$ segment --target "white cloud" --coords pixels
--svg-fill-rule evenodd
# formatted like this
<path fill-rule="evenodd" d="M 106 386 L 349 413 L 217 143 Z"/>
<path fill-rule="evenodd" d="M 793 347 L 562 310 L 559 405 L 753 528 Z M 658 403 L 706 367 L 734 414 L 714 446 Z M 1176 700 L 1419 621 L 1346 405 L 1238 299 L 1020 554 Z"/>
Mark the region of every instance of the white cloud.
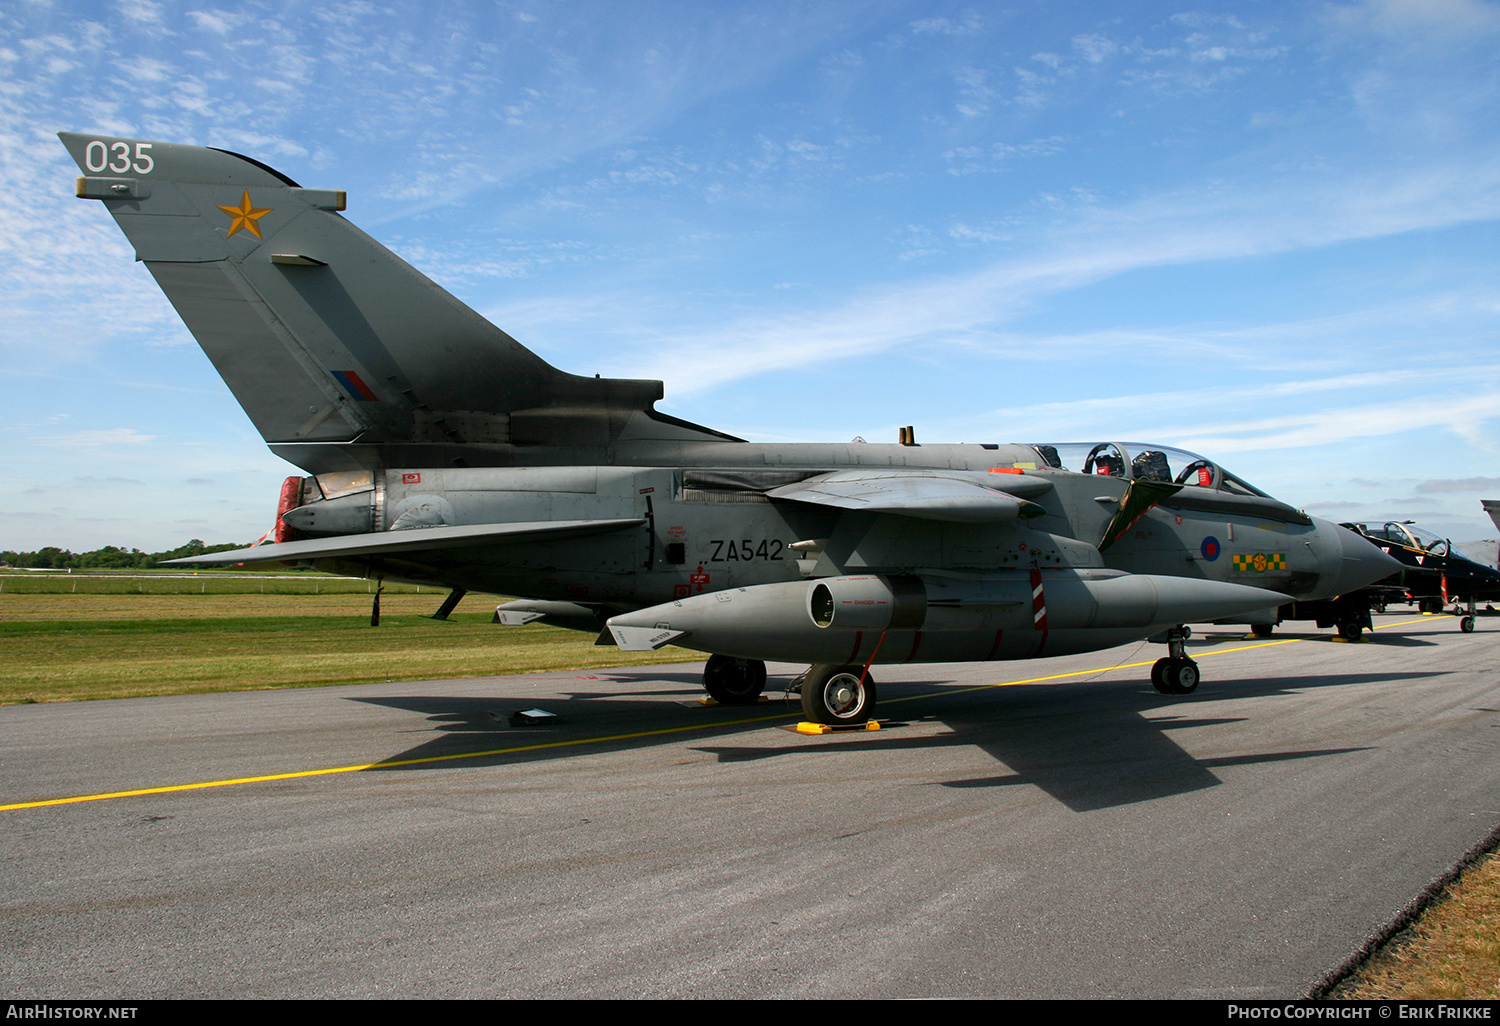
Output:
<path fill-rule="evenodd" d="M 1331 410 L 1322 410 L 1208 426 L 1203 432 L 1190 435 L 1184 443 L 1203 452 L 1228 453 L 1256 450 L 1282 450 L 1323 446 L 1353 439 L 1381 437 L 1434 428 L 1444 429 L 1473 443 L 1481 441 L 1484 435 L 1476 435 L 1476 428 L 1500 414 L 1500 388 L 1468 396 L 1422 396 L 1410 399 Z"/>
<path fill-rule="evenodd" d="M 1443 42 L 1500 31 L 1500 9 L 1482 0 L 1364 0 L 1358 3 L 1331 5 L 1328 12 L 1336 24 L 1375 33 L 1401 44 L 1438 41 Z"/>
<path fill-rule="evenodd" d="M 144 56 L 117 59 L 113 63 L 135 81 L 157 83 L 168 81 L 175 70 L 169 63 Z"/>
<path fill-rule="evenodd" d="M 1115 55 L 1119 49 L 1119 45 L 1112 40 L 1100 34 L 1081 34 L 1073 37 L 1071 42 L 1074 49 L 1087 63 L 1098 64 Z"/>
<path fill-rule="evenodd" d="M 1448 225 L 1500 219 L 1500 161 L 1460 167 L 1437 167 L 1383 177 L 1377 174 L 1331 182 L 1162 195 L 1119 207 L 1082 206 L 1065 226 L 1050 230 L 1027 259 L 999 262 L 971 273 L 872 290 L 829 309 L 736 323 L 655 342 L 649 375 L 665 377 L 674 392 L 715 387 L 767 365 L 788 368 L 884 351 L 898 344 L 963 338 L 989 333 L 1042 298 L 1135 269 L 1271 254 Z M 744 361 L 746 352 L 760 355 L 757 361 Z"/>
<path fill-rule="evenodd" d="M 116 0 L 115 7 L 127 20 L 137 23 L 142 26 L 156 27 L 163 25 L 162 5 L 151 0 Z"/>
<path fill-rule="evenodd" d="M 1500 493 L 1500 477 L 1471 477 L 1459 479 L 1439 479 L 1423 481 L 1415 487 L 1420 492 L 1462 493 L 1471 492 L 1479 492 Z"/>
<path fill-rule="evenodd" d="M 156 440 L 156 436 L 142 434 L 132 428 L 82 430 L 63 435 L 45 436 L 34 437 L 32 441 L 44 445 L 73 448 L 78 447 L 109 447 L 142 445 Z"/>
<path fill-rule="evenodd" d="M 972 36 L 982 31 L 982 24 L 977 13 L 969 10 L 960 21 L 944 17 L 937 17 L 917 20 L 910 23 L 910 28 L 914 34 L 923 35 Z"/>
<path fill-rule="evenodd" d="M 204 11 L 193 10 L 186 12 L 199 29 L 222 36 L 227 35 L 248 20 L 248 15 L 213 9 Z"/>

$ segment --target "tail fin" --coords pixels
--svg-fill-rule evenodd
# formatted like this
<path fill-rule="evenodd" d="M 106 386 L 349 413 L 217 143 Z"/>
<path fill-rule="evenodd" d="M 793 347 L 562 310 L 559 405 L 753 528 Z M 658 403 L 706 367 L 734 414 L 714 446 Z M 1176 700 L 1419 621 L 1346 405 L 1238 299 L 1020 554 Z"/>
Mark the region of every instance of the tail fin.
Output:
<path fill-rule="evenodd" d="M 503 465 L 595 459 L 619 439 L 691 441 L 736 439 L 653 411 L 663 389 L 659 381 L 579 377 L 552 367 L 340 216 L 344 193 L 306 188 L 257 161 L 224 150 L 73 133 L 58 134 L 82 171 L 77 196 L 103 202 L 272 450 L 311 472 L 391 465 Z"/>

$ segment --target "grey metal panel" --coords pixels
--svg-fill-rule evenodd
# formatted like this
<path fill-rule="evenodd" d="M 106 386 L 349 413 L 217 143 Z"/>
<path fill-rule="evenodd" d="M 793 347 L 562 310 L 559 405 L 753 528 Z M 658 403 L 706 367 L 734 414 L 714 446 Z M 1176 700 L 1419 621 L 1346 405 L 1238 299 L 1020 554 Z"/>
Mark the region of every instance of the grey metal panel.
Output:
<path fill-rule="evenodd" d="M 1227 515 L 1236 514 L 1270 518 L 1282 522 L 1306 526 L 1312 524 L 1312 519 L 1302 512 L 1275 499 L 1194 488 L 1183 488 L 1170 498 L 1162 500 L 1159 505 L 1165 508 L 1193 510 Z"/>
<path fill-rule="evenodd" d="M 796 484 L 777 488 L 768 493 L 774 498 L 834 506 L 841 508 L 870 510 L 936 520 L 965 522 L 1010 521 L 1019 518 L 1029 504 L 1011 495 L 989 490 L 967 481 L 907 474 L 870 479 L 833 474 Z"/>
<path fill-rule="evenodd" d="M 422 471 L 422 488 L 450 491 L 526 491 L 592 494 L 600 490 L 601 471 L 628 487 L 634 482 L 633 472 L 625 469 L 611 471 L 593 466 L 562 466 L 558 467 L 484 468 L 446 468 Z M 389 487 L 394 491 L 403 488 L 401 468 L 395 467 L 388 475 Z"/>
<path fill-rule="evenodd" d="M 233 268 L 223 261 L 210 263 L 147 263 L 147 267 L 263 437 L 269 439 L 295 439 L 306 426 L 306 441 L 343 441 L 353 438 L 359 429 L 346 399 L 336 393 L 326 375 L 311 373 L 265 319 L 263 306 L 246 297 L 235 282 Z M 327 416 L 309 428 L 309 420 L 327 409 Z"/>

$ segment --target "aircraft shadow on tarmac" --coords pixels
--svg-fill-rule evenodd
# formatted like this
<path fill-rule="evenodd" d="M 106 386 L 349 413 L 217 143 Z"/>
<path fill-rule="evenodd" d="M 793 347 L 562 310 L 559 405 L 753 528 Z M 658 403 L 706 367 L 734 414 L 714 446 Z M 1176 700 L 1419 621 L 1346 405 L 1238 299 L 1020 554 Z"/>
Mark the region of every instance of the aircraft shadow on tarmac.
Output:
<path fill-rule="evenodd" d="M 1402 648 L 1431 647 L 1438 647 L 1439 643 L 1430 636 L 1421 636 L 1394 634 L 1377 634 L 1369 636 L 1365 643 L 1374 643 L 1384 647 Z M 1459 632 L 1455 629 L 1454 634 Z"/>
<path fill-rule="evenodd" d="M 954 733 L 923 738 L 872 738 L 864 734 L 821 748 L 829 754 L 878 748 L 926 748 L 975 744 L 1014 772 L 984 777 L 932 782 L 946 787 L 996 787 L 1033 784 L 1074 811 L 1092 811 L 1201 790 L 1221 784 L 1212 768 L 1347 754 L 1360 748 L 1321 748 L 1196 759 L 1168 735 L 1172 732 L 1241 721 L 1242 717 L 1198 718 L 1185 715 L 1148 715 L 1166 705 L 1181 709 L 1181 698 L 1162 696 L 1150 687 L 1103 680 L 1097 684 L 1023 685 L 965 694 L 962 708 L 925 717 L 943 721 Z M 1353 684 L 1412 679 L 1412 673 L 1342 673 L 1286 680 L 1215 681 L 1205 699 L 1230 700 Z M 722 760 L 754 759 L 792 753 L 797 748 L 736 748 L 699 746 L 697 750 L 715 754 Z M 928 696 L 939 700 L 941 689 Z"/>
<path fill-rule="evenodd" d="M 944 722 L 953 733 L 919 738 L 854 736 L 820 749 L 830 755 L 876 749 L 913 749 L 968 745 L 979 747 L 1014 772 L 979 778 L 933 782 L 941 786 L 963 788 L 1034 785 L 1074 811 L 1083 812 L 1136 803 L 1218 786 L 1214 768 L 1341 755 L 1362 749 L 1350 748 L 1274 751 L 1197 760 L 1174 741 L 1168 733 L 1244 721 L 1237 717 L 1205 718 L 1148 714 L 1168 704 L 1180 709 L 1180 699 L 1159 696 L 1152 688 L 1114 681 L 1094 684 L 1018 686 L 955 697 L 964 707 L 921 717 Z M 1323 688 L 1442 675 L 1440 671 L 1424 674 L 1359 674 L 1304 677 L 1290 682 L 1258 679 L 1213 682 L 1213 692 L 1202 697 L 1222 701 Z M 771 758 L 806 750 L 698 746 L 725 761 Z M 941 700 L 940 689 L 926 697 Z"/>
<path fill-rule="evenodd" d="M 1226 642 L 1244 639 L 1256 641 L 1287 641 L 1312 642 L 1326 644 L 1350 644 L 1337 634 L 1317 633 L 1278 633 L 1266 639 L 1257 638 L 1249 639 L 1243 634 L 1211 634 L 1203 636 L 1195 636 L 1187 642 L 1187 648 L 1208 647 Z M 1437 647 L 1439 642 L 1428 635 L 1414 635 L 1394 633 L 1387 630 L 1366 635 L 1359 644 L 1370 644 L 1382 647 Z M 1454 633 L 1459 633 L 1455 626 Z"/>
<path fill-rule="evenodd" d="M 726 763 L 816 753 L 831 756 L 878 750 L 914 750 L 966 745 L 980 748 L 1012 772 L 968 779 L 931 781 L 936 787 L 973 788 L 1034 785 L 1076 813 L 1143 802 L 1218 786 L 1214 768 L 1336 756 L 1362 749 L 1343 748 L 1261 752 L 1197 760 L 1170 737 L 1172 733 L 1244 721 L 1242 717 L 1195 717 L 1181 714 L 1183 697 L 1159 695 L 1144 682 L 1105 681 L 1011 686 L 976 692 L 964 687 L 945 697 L 949 679 L 940 679 L 887 685 L 888 710 L 910 709 L 916 722 L 942 721 L 952 733 L 920 737 L 903 736 L 895 730 L 808 738 L 806 745 L 727 746 L 708 744 L 693 747 Z M 609 673 L 594 680 L 681 681 L 680 689 L 627 692 L 635 700 L 591 694 L 536 700 L 560 717 L 557 726 L 512 728 L 508 712 L 529 707 L 528 699 L 425 696 L 355 699 L 424 714 L 438 736 L 388 759 L 386 763 L 443 759 L 414 765 L 377 765 L 371 772 L 451 767 L 468 751 L 474 768 L 521 764 L 653 746 L 695 730 L 720 737 L 762 730 L 781 708 L 791 721 L 795 708 L 772 701 L 749 707 L 701 708 L 693 701 L 702 693 L 693 674 Z M 1443 670 L 1424 673 L 1330 674 L 1285 680 L 1256 678 L 1213 682 L 1202 698 L 1219 702 L 1336 687 L 1441 676 Z M 679 695 L 678 703 L 638 701 L 648 695 Z M 901 700 L 941 705 L 938 711 L 925 712 Z"/>
<path fill-rule="evenodd" d="M 790 720 L 792 707 L 776 700 L 766 701 L 754 706 L 704 707 L 701 674 L 600 674 L 583 678 L 602 682 L 639 680 L 642 684 L 678 684 L 674 687 L 633 688 L 616 692 L 558 691 L 540 697 L 519 693 L 483 697 L 426 695 L 351 699 L 360 702 L 424 714 L 428 725 L 407 731 L 436 737 L 381 761 L 369 771 L 419 770 L 452 766 L 454 756 L 471 751 L 474 767 L 507 765 L 581 756 L 595 752 L 648 747 L 696 729 L 717 735 L 764 729 L 768 717 L 785 710 Z M 538 707 L 557 716 L 556 723 L 514 727 L 509 720 L 512 713 Z M 442 763 L 420 761 L 451 757 Z M 417 765 L 393 765 L 415 760 Z"/>
<path fill-rule="evenodd" d="M 624 683 L 636 682 L 647 683 L 668 683 L 684 686 L 696 697 L 702 694 L 702 672 L 700 668 L 692 672 L 655 674 L 635 672 L 610 671 L 597 679 L 618 681 Z M 586 691 L 566 691 L 560 692 L 570 698 L 582 701 L 633 696 L 682 696 L 683 686 L 654 691 L 629 688 L 614 692 Z"/>

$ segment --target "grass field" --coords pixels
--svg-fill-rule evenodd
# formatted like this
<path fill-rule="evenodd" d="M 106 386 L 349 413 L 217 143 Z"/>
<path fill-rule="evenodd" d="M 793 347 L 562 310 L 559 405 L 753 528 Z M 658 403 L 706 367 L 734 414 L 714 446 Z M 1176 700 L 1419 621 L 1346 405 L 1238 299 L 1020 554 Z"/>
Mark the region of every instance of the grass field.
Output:
<path fill-rule="evenodd" d="M 1354 1000 L 1500 1000 L 1500 856 L 1492 853 L 1480 859 L 1408 928 L 1372 956 L 1360 970 L 1334 992 L 1333 997 Z"/>
<path fill-rule="evenodd" d="M 392 680 L 479 676 L 602 666 L 702 660 L 703 655 L 671 648 L 652 653 L 624 653 L 612 646 L 595 646 L 591 635 L 544 626 L 504 627 L 491 624 L 494 596 L 470 595 L 447 622 L 430 619 L 447 592 L 429 587 L 387 586 L 382 597 L 380 626 L 369 624 L 373 587 L 364 581 L 322 577 L 99 577 L 76 575 L 0 575 L 0 704 L 316 686 Z"/>
<path fill-rule="evenodd" d="M 242 571 L 222 571 L 195 573 L 153 571 L 105 572 L 0 573 L 0 595 L 125 595 L 185 595 L 189 594 L 222 595 L 262 594 L 275 595 L 319 595 L 354 594 L 373 595 L 376 585 L 371 581 L 312 573 L 248 574 Z M 388 584 L 384 586 L 385 594 L 412 594 L 443 595 L 447 591 L 431 586 Z"/>

